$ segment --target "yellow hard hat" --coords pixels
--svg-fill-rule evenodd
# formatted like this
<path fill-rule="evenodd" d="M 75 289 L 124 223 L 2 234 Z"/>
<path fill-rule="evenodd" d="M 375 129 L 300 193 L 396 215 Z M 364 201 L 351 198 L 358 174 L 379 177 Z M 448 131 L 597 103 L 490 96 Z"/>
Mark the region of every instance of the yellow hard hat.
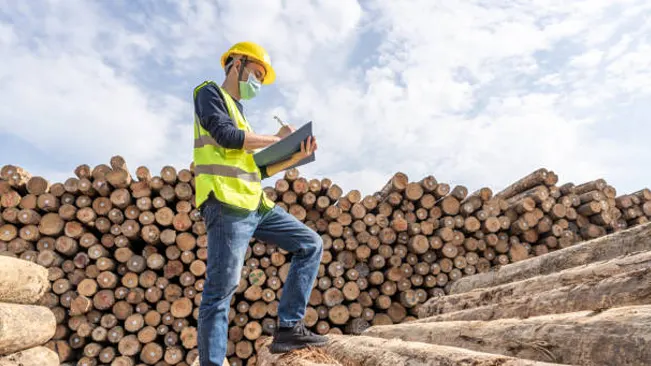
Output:
<path fill-rule="evenodd" d="M 270 84 L 274 82 L 276 77 L 275 72 L 271 65 L 270 57 L 264 48 L 257 44 L 252 42 L 245 41 L 234 44 L 231 48 L 222 55 L 221 62 L 222 67 L 225 67 L 228 57 L 235 54 L 247 56 L 247 57 L 255 60 L 262 64 L 266 71 L 266 75 L 263 81 L 263 84 Z"/>

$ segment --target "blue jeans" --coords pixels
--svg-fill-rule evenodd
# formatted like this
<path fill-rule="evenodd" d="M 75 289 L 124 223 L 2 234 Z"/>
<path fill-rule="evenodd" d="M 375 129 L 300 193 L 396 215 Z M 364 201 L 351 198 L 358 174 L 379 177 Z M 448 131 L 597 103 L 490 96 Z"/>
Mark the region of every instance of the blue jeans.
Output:
<path fill-rule="evenodd" d="M 303 319 L 310 295 L 317 276 L 323 250 L 322 239 L 318 234 L 293 216 L 278 206 L 269 209 L 262 206 L 259 210 L 251 212 L 219 202 L 213 199 L 201 210 L 206 224 L 208 245 L 207 269 L 198 318 L 198 346 L 200 366 L 221 366 L 225 356 L 228 334 L 228 317 L 231 299 L 240 282 L 242 268 L 251 236 L 267 243 L 273 243 L 293 254 L 289 271 L 278 306 L 279 326 L 291 326 Z"/>

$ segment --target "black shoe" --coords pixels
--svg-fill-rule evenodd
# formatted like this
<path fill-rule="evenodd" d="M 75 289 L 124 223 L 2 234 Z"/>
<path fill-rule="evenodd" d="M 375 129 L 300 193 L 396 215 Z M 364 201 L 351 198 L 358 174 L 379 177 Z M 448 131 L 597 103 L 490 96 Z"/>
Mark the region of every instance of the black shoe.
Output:
<path fill-rule="evenodd" d="M 293 328 L 278 328 L 274 336 L 270 349 L 270 353 L 283 353 L 298 349 L 304 348 L 309 346 L 318 347 L 324 346 L 327 342 L 327 337 L 316 334 L 309 330 L 301 320 Z"/>

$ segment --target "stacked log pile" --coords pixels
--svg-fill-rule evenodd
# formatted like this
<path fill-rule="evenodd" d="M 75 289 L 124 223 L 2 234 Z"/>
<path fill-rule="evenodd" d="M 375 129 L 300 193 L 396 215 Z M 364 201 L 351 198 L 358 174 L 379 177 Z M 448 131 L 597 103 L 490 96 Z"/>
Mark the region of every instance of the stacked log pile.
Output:
<path fill-rule="evenodd" d="M 0 366 L 59 366 L 59 360 L 57 354 L 43 345 L 54 336 L 56 324 L 55 316 L 51 310 L 44 306 L 38 305 L 39 301 L 51 287 L 47 276 L 48 272 L 45 268 L 29 261 L 3 256 L 0 259 Z"/>
<path fill-rule="evenodd" d="M 430 299 L 420 309 L 419 319 L 411 323 L 382 328 L 369 328 L 364 335 L 438 344 L 541 361 L 578 365 L 651 365 L 651 351 L 646 345 L 651 333 L 651 222 L 542 256 L 508 265 L 490 273 L 467 277 L 454 284 L 449 295 Z"/>
<path fill-rule="evenodd" d="M 361 334 L 368 326 L 394 324 L 417 319 L 421 307 L 428 299 L 449 294 L 454 283 L 467 276 L 487 273 L 493 268 L 574 246 L 574 244 L 646 222 L 651 215 L 651 192 L 647 189 L 620 196 L 603 180 L 557 186 L 558 177 L 551 171 L 538 169 L 495 195 L 488 186 L 469 193 L 467 187 L 440 182 L 432 175 L 411 182 L 405 173 L 398 172 L 376 193 L 365 195 L 354 189 L 347 192 L 329 179 L 307 179 L 293 169 L 265 189 L 267 196 L 322 236 L 325 250 L 304 321 L 319 334 Z M 207 241 L 205 224 L 194 204 L 194 176 L 192 167 L 178 170 L 166 165 L 157 175 L 140 165 L 132 176 L 121 156 L 114 156 L 108 164 L 77 166 L 73 177 L 56 184 L 9 164 L 0 170 L 0 253 L 46 266 L 52 289 L 39 301 L 56 315 L 56 332 L 47 345 L 56 351 L 61 361 L 87 365 L 112 364 L 118 365 L 155 364 L 191 365 L 198 355 L 196 325 L 206 269 Z M 276 325 L 278 304 L 292 255 L 273 244 L 254 240 L 248 250 L 240 284 L 232 301 L 227 356 L 232 365 L 255 364 L 264 336 L 272 334 Z"/>
<path fill-rule="evenodd" d="M 429 299 L 420 309 L 420 319 L 400 324 L 370 327 L 359 336 L 332 336 L 325 347 L 314 351 L 291 352 L 284 355 L 271 355 L 265 347 L 260 351 L 261 365 L 322 365 L 314 355 L 334 358 L 327 364 L 365 366 L 393 364 L 438 365 L 442 364 L 539 365 L 651 365 L 651 351 L 647 345 L 651 335 L 651 222 L 542 256 L 504 266 L 493 272 L 465 277 L 454 284 L 449 295 Z"/>

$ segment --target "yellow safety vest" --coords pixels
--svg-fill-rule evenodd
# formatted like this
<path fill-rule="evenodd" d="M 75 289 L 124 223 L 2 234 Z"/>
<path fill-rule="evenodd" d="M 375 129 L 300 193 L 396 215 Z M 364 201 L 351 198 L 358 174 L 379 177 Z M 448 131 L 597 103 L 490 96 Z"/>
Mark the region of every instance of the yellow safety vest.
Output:
<path fill-rule="evenodd" d="M 196 207 L 200 207 L 212 191 L 219 201 L 252 211 L 259 207 L 261 198 L 264 205 L 268 208 L 273 207 L 275 203 L 267 197 L 262 188 L 261 181 L 261 172 L 255 162 L 252 154 L 242 149 L 231 149 L 220 146 L 206 129 L 202 127 L 198 117 L 195 112 L 193 157 L 195 178 L 195 197 Z M 247 131 L 253 131 L 250 126 L 235 104 L 232 98 L 227 92 L 212 81 L 205 81 L 194 89 L 194 96 L 195 100 L 199 90 L 209 84 L 215 85 L 222 95 L 231 118 L 239 129 Z"/>

